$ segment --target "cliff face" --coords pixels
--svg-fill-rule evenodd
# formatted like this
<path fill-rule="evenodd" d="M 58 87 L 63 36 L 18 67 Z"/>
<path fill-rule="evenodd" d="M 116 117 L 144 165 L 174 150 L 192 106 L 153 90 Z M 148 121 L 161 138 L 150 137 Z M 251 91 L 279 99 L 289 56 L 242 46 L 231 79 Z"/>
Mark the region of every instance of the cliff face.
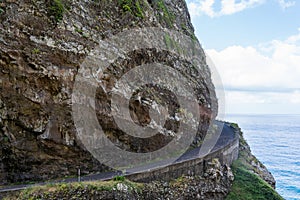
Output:
<path fill-rule="evenodd" d="M 0 85 L 0 184 L 29 181 L 43 180 L 59 177 L 75 175 L 79 167 L 84 174 L 101 171 L 109 169 L 91 156 L 77 136 L 77 132 L 72 117 L 72 92 L 75 79 L 81 64 L 92 51 L 98 46 L 100 41 L 127 30 L 135 28 L 151 27 L 164 28 L 180 32 L 191 38 L 196 42 L 186 5 L 183 0 L 169 1 L 165 0 L 131 1 L 122 0 L 118 1 L 105 0 L 97 1 L 57 0 L 8 0 L 0 2 Z M 204 137 L 211 121 L 215 117 L 217 109 L 217 102 L 210 76 L 210 72 L 205 62 L 205 56 L 203 52 L 197 57 L 200 61 L 199 70 L 194 70 L 192 64 L 182 60 L 169 52 L 152 49 L 142 49 L 129 53 L 113 66 L 107 76 L 102 79 L 108 83 L 112 80 L 119 79 L 118 74 L 141 64 L 157 62 L 166 64 L 192 77 L 192 86 L 195 90 L 201 113 L 199 127 L 192 145 L 198 145 Z M 103 90 L 98 90 L 96 96 L 97 117 L 106 134 L 115 145 L 128 151 L 139 152 L 153 151 L 168 143 L 173 138 L 172 134 L 166 135 L 161 133 L 147 141 L 140 141 L 135 138 L 128 137 L 116 124 L 111 116 L 110 97 L 105 95 Z M 175 111 L 179 109 L 178 103 L 172 94 L 166 92 L 162 96 L 163 88 L 152 87 L 138 95 L 142 96 L 146 99 L 169 105 L 169 114 L 175 118 Z M 150 119 L 149 110 L 149 105 L 131 100 L 130 105 L 133 119 L 140 125 L 148 124 Z M 172 132 L 176 132 L 177 120 L 169 120 L 164 128 L 168 129 Z"/>

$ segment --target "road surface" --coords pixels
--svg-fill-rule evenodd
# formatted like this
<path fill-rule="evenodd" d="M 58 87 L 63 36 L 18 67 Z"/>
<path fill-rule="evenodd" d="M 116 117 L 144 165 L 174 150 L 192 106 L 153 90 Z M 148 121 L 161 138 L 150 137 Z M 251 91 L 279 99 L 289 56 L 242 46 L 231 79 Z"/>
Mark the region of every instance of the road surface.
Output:
<path fill-rule="evenodd" d="M 120 171 L 106 172 L 101 173 L 97 174 L 87 175 L 80 178 L 80 181 L 93 181 L 97 180 L 100 181 L 111 180 L 116 176 L 120 175 L 124 176 L 136 173 L 140 173 L 155 169 L 155 168 L 159 168 L 163 166 L 167 166 L 176 163 L 203 157 L 208 154 L 201 154 L 201 147 L 197 148 L 193 149 L 186 152 L 174 162 L 175 161 L 165 160 L 148 164 L 140 167 L 136 167 L 129 169 L 127 169 L 125 173 Z M 225 123 L 218 121 L 214 122 L 218 127 L 220 129 L 220 133 L 219 137 L 217 141 L 212 149 L 210 149 L 210 153 L 214 152 L 219 149 L 223 148 L 233 140 L 235 139 L 235 128 L 231 127 L 229 123 Z M 79 182 L 78 178 L 66 178 L 68 179 L 63 179 L 52 181 L 42 182 L 34 184 L 13 185 L 9 186 L 0 186 L 0 193 L 14 191 L 22 190 L 30 187 L 37 186 L 47 185 L 48 184 L 65 182 L 63 183 Z M 0 197 L 1 199 L 1 194 Z"/>

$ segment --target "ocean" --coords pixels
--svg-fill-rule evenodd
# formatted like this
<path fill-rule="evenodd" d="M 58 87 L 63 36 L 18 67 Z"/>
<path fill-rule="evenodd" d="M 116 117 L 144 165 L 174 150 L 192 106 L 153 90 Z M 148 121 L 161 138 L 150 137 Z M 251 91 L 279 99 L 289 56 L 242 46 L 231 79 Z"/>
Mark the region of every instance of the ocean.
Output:
<path fill-rule="evenodd" d="M 234 122 L 238 123 L 244 133 L 244 136 L 251 148 L 252 152 L 268 169 L 272 173 L 276 180 L 276 190 L 281 196 L 288 200 L 300 200 L 300 115 L 226 115 L 226 121 Z"/>

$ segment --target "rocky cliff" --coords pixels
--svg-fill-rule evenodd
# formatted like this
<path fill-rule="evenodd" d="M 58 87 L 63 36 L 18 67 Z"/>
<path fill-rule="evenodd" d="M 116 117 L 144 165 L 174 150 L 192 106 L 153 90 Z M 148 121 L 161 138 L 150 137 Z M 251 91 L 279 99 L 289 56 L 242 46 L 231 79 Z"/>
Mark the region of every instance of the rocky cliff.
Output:
<path fill-rule="evenodd" d="M 98 45 L 102 41 L 124 31 L 136 28 L 150 27 L 163 28 L 179 32 L 190 38 L 198 45 L 187 9 L 186 3 L 182 0 L 171 1 L 167 0 L 89 0 L 0 0 L 0 7 L 0 118 L 0 184 L 43 180 L 75 175 L 79 167 L 83 174 L 107 170 L 108 168 L 93 157 L 85 147 L 78 137 L 72 114 L 72 95 L 74 83 L 82 63 Z M 162 132 L 147 140 L 130 137 L 119 128 L 112 117 L 110 104 L 111 96 L 99 89 L 96 94 L 96 108 L 97 118 L 105 133 L 112 143 L 125 150 L 139 153 L 154 151 L 169 143 L 174 137 L 179 123 L 176 119 L 176 115 L 180 110 L 176 97 L 165 89 L 152 85 L 134 95 L 130 100 L 130 110 L 132 118 L 137 124 L 144 126 L 150 123 L 149 102 L 155 102 L 162 105 L 167 105 L 170 117 L 163 128 L 169 130 L 168 135 Z M 199 107 L 200 117 L 199 126 L 195 137 L 192 142 L 193 146 L 201 144 L 210 123 L 216 115 L 217 109 L 217 102 L 210 76 L 210 72 L 205 62 L 205 56 L 203 52 L 197 56 L 198 66 L 179 58 L 171 52 L 154 49 L 137 49 L 123 56 L 109 68 L 106 75 L 101 78 L 109 87 L 127 71 L 138 65 L 150 63 L 162 63 L 187 75 L 191 78 L 191 86 L 194 90 Z M 167 45 L 171 40 L 165 37 Z M 144 101 L 135 101 L 142 97 Z"/>
<path fill-rule="evenodd" d="M 205 56 L 195 36 L 185 2 L 181 0 L 89 0 L 0 0 L 0 149 L 0 185 L 30 181 L 40 181 L 76 175 L 79 168 L 85 174 L 108 170 L 109 166 L 104 165 L 92 156 L 78 135 L 78 130 L 74 123 L 72 95 L 76 78 L 80 72 L 83 63 L 94 54 L 100 43 L 116 35 L 141 28 L 154 27 L 160 30 L 172 30 L 184 35 L 200 47 L 200 54 L 196 55 L 197 65 L 181 58 L 175 52 L 152 48 L 140 48 L 121 55 L 99 79 L 111 89 L 117 80 L 125 73 L 139 65 L 153 63 L 162 63 L 176 70 L 190 78 L 190 86 L 195 93 L 199 110 L 199 125 L 195 136 L 191 142 L 191 146 L 196 146 L 201 144 L 211 122 L 217 114 L 217 102 L 210 76 L 210 71 L 205 61 Z M 154 199 L 158 198 L 183 199 L 224 199 L 229 192 L 233 181 L 232 171 L 229 166 L 220 164 L 216 159 L 208 163 L 201 176 L 184 176 L 170 182 L 156 181 L 145 184 L 140 184 L 124 181 L 51 185 L 35 189 L 30 189 L 7 198 L 15 199 L 68 199 L 72 198 L 91 199 Z M 180 114 L 189 115 L 180 107 L 177 96 L 165 88 L 154 85 L 147 85 L 129 97 L 130 116 L 136 124 L 143 127 L 151 124 L 151 109 L 159 104 L 168 108 L 169 117 L 159 133 L 147 140 L 128 136 L 117 124 L 112 116 L 110 93 L 98 88 L 95 95 L 95 107 L 97 120 L 112 143 L 121 149 L 131 152 L 142 153 L 155 151 L 174 139 L 178 133 Z M 274 187 L 275 183 L 274 179 L 264 166 L 251 154 L 249 147 L 241 136 L 239 161 L 252 174 L 256 174 Z M 165 45 L 182 52 L 180 45 L 167 34 L 164 38 Z M 233 187 L 232 199 L 238 196 Z M 276 193 L 267 187 L 268 195 Z M 174 85 L 184 85 L 184 82 L 174 82 Z M 185 92 L 178 89 L 184 97 Z M 84 93 L 89 87 L 82 89 Z M 124 91 L 119 89 L 120 94 Z"/>

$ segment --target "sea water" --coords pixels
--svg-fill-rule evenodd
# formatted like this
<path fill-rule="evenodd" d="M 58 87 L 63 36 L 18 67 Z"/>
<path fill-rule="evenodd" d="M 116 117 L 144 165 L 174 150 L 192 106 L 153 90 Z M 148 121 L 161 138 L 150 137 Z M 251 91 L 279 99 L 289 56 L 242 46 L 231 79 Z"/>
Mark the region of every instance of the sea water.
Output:
<path fill-rule="evenodd" d="M 278 193 L 286 199 L 291 200 L 300 200 L 300 115 L 226 115 L 226 121 L 234 122 L 238 123 L 244 133 L 244 136 L 251 148 L 252 152 L 268 169 L 272 173 L 276 180 L 276 189 Z"/>

